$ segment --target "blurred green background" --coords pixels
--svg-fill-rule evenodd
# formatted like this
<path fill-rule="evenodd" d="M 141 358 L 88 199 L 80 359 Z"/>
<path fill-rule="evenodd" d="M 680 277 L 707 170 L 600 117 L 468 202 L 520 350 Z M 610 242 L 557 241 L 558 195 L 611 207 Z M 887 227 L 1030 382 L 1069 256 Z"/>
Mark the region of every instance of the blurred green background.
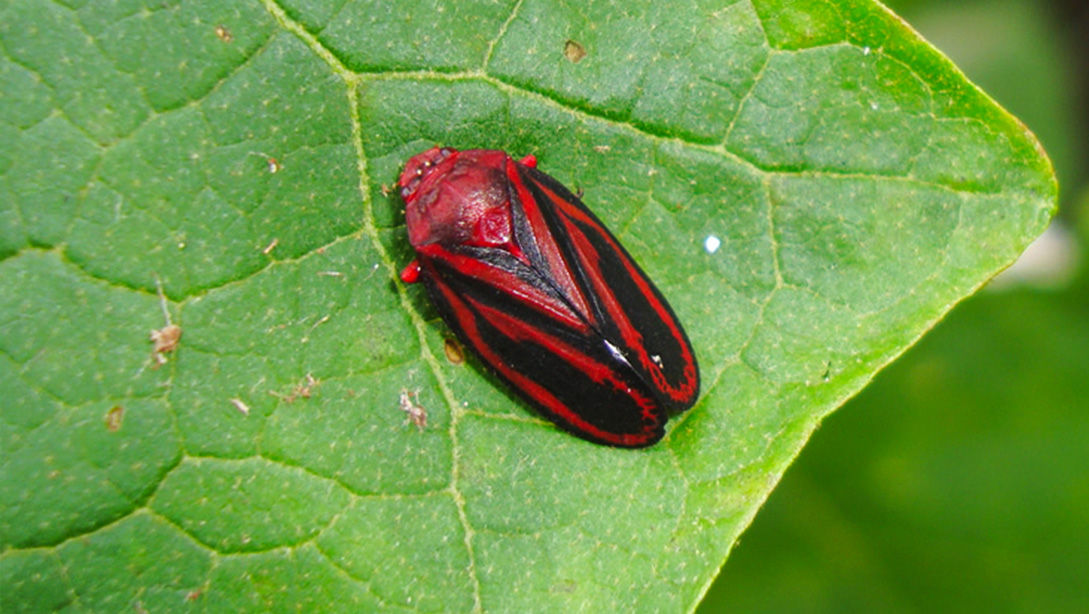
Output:
<path fill-rule="evenodd" d="M 1056 168 L 1061 188 L 1060 214 L 1050 230 L 1013 269 L 964 303 L 863 391 L 825 421 L 741 539 L 698 612 L 997 611 L 1068 612 L 1089 611 L 1089 266 L 1089 116 L 1089 3 L 1084 0 L 901 0 L 887 3 L 948 56 L 975 82 L 1038 134 Z"/>

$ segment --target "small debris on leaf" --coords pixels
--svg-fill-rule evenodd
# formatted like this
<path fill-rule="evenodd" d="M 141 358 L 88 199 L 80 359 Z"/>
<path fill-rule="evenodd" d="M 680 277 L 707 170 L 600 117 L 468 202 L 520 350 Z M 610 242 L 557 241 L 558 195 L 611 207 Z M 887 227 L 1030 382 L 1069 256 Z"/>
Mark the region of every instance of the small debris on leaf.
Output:
<path fill-rule="evenodd" d="M 283 165 L 278 160 L 278 159 L 265 153 L 252 151 L 248 154 L 264 158 L 266 163 L 268 172 L 273 175 L 283 169 Z"/>
<path fill-rule="evenodd" d="M 406 424 L 410 422 L 416 426 L 420 432 L 426 427 L 427 421 L 427 414 L 425 408 L 418 404 L 418 391 L 410 391 L 406 389 L 402 389 L 400 393 L 400 399 L 399 401 L 400 409 L 406 413 Z"/>
<path fill-rule="evenodd" d="M 274 396 L 281 399 L 286 403 L 292 403 L 299 398 L 310 399 L 314 389 L 321 383 L 312 374 L 307 373 L 304 380 L 300 383 L 296 384 L 288 394 L 284 395 L 273 391 L 268 391 Z"/>
<path fill-rule="evenodd" d="M 166 323 L 164 327 L 150 331 L 150 339 L 153 344 L 152 361 L 152 368 L 157 368 L 168 362 L 164 354 L 174 351 L 177 347 L 182 333 L 181 327 L 172 323 L 161 281 L 156 277 L 157 290 L 160 301 L 160 306 Z"/>
<path fill-rule="evenodd" d="M 244 415 L 248 415 L 250 411 L 250 408 L 245 402 L 238 398 L 233 398 L 229 400 L 235 407 L 236 409 Z"/>
<path fill-rule="evenodd" d="M 171 352 L 176 349 L 182 333 L 182 329 L 178 326 L 173 324 L 169 324 L 160 329 L 150 331 L 150 338 L 154 345 L 152 350 L 159 354 Z"/>

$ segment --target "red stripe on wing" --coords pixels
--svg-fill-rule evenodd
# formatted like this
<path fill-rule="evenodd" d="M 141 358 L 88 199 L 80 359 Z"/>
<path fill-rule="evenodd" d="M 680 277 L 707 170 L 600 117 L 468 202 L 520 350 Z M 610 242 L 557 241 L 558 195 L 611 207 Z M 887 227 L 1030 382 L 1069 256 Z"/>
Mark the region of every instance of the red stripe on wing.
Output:
<path fill-rule="evenodd" d="M 462 296 L 440 281 L 433 268 L 430 273 L 456 321 L 455 329 L 493 370 L 546 412 L 556 417 L 562 424 L 586 437 L 614 445 L 628 447 L 640 447 L 656 442 L 663 435 L 663 418 L 656 400 L 645 396 L 625 382 L 606 364 L 596 360 L 578 348 L 539 328 L 527 326 L 525 322 L 467 296 Z M 600 385 L 607 387 L 641 409 L 643 429 L 639 432 L 615 432 L 606 430 L 586 420 L 574 409 L 568 406 L 550 390 L 528 375 L 512 368 L 507 360 L 493 349 L 481 333 L 478 321 L 483 321 L 514 342 L 536 344 L 546 348 L 559 360 L 578 369 Z"/>
<path fill-rule="evenodd" d="M 424 257 L 443 263 L 463 276 L 490 286 L 498 293 L 506 294 L 519 303 L 535 310 L 555 320 L 557 324 L 588 334 L 592 332 L 582 315 L 574 312 L 569 304 L 529 284 L 515 273 L 479 259 L 474 256 L 451 251 L 437 244 L 420 247 L 417 252 Z"/>
<path fill-rule="evenodd" d="M 596 315 L 591 308 L 582 288 L 572 276 L 569 268 L 571 264 L 564 256 L 563 251 L 553 238 L 553 232 L 541 210 L 541 206 L 525 184 L 516 164 L 512 159 L 507 160 L 507 176 L 513 188 L 511 205 L 512 209 L 520 208 L 531 230 L 529 239 L 534 241 L 541 259 L 531 264 L 544 269 L 542 275 L 553 282 L 557 289 L 570 303 L 572 308 L 592 326 L 596 325 Z"/>
<path fill-rule="evenodd" d="M 677 405 L 686 407 L 695 401 L 699 385 L 698 371 L 690 344 L 675 317 L 656 289 L 615 238 L 581 202 L 560 196 L 550 186 L 539 181 L 534 174 L 526 173 L 559 214 L 563 229 L 556 232 L 570 242 L 570 248 L 562 252 L 578 261 L 572 264 L 584 271 L 586 281 L 592 285 L 588 293 L 597 297 L 607 319 L 615 325 L 621 336 L 624 349 L 635 354 L 642 369 L 651 377 L 656 388 Z M 593 232 L 598 243 L 607 246 L 608 254 L 618 261 L 643 298 L 667 329 L 674 342 L 683 365 L 679 381 L 671 381 L 655 358 L 648 352 L 642 335 L 632 323 L 622 300 L 618 298 L 600 266 L 601 253 L 593 240 L 583 232 L 588 228 Z"/>

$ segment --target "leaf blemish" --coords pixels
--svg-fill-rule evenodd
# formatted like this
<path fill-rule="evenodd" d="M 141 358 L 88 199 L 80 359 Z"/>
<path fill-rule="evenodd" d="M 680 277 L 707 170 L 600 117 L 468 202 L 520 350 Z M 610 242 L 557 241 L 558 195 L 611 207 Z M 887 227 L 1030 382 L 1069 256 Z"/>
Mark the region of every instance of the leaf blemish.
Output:
<path fill-rule="evenodd" d="M 307 373 L 303 381 L 295 385 L 289 393 L 285 395 L 274 391 L 268 393 L 282 400 L 286 403 L 292 403 L 299 398 L 308 399 L 312 396 L 314 390 L 321 382 L 310 373 Z"/>
<path fill-rule="evenodd" d="M 233 41 L 233 35 L 229 29 L 225 25 L 220 24 L 215 27 L 215 33 L 218 38 L 225 43 L 229 43 Z"/>
<path fill-rule="evenodd" d="M 459 365 L 464 362 L 464 354 L 460 345 L 455 341 L 451 339 L 444 339 L 444 353 L 446 357 L 452 364 Z"/>
<path fill-rule="evenodd" d="M 564 54 L 567 60 L 573 63 L 578 63 L 586 57 L 587 53 L 583 45 L 572 39 L 568 39 L 564 45 Z"/>
<path fill-rule="evenodd" d="M 412 391 L 402 388 L 400 393 L 399 404 L 400 410 L 406 413 L 406 424 L 411 423 L 415 425 L 419 431 L 423 431 L 427 423 L 427 414 L 425 408 L 419 405 L 418 397 L 419 391 Z"/>
<path fill-rule="evenodd" d="M 105 419 L 106 427 L 108 431 L 113 432 L 119 431 L 122 425 L 124 409 L 121 405 L 114 405 L 107 413 Z"/>

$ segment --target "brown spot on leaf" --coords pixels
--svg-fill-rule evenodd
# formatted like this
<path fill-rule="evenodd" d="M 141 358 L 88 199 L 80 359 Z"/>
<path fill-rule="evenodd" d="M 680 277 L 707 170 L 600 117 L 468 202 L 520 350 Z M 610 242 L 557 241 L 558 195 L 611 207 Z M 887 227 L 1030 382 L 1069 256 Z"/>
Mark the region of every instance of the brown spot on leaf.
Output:
<path fill-rule="evenodd" d="M 585 48 L 575 40 L 569 39 L 565 42 L 564 49 L 564 54 L 567 59 L 573 63 L 577 63 L 584 59 L 587 54 Z"/>
<path fill-rule="evenodd" d="M 225 43 L 229 43 L 233 41 L 233 35 L 229 29 L 225 25 L 220 24 L 215 27 L 215 33 L 218 38 Z"/>
<path fill-rule="evenodd" d="M 124 408 L 119 405 L 115 405 L 106 413 L 105 422 L 107 430 L 113 433 L 121 429 L 124 412 Z"/>
<path fill-rule="evenodd" d="M 451 363 L 456 365 L 464 363 L 464 354 L 460 344 L 451 339 L 444 339 L 444 353 L 446 357 Z"/>

